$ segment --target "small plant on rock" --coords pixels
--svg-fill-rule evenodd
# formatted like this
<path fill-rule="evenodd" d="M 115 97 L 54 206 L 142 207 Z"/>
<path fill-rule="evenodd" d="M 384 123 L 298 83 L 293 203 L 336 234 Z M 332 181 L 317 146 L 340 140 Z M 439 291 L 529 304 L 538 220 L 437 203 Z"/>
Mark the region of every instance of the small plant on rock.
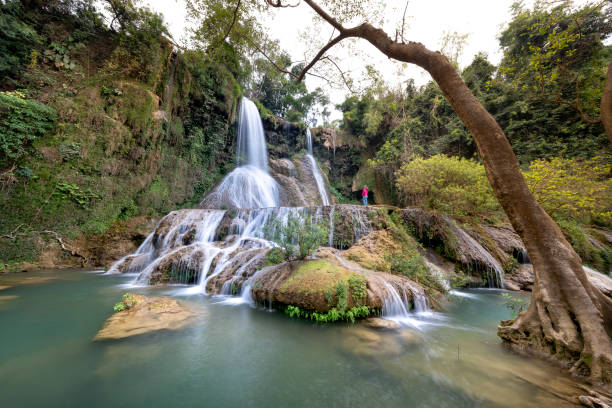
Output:
<path fill-rule="evenodd" d="M 301 260 L 312 254 L 321 245 L 325 243 L 328 235 L 328 231 L 326 227 L 316 222 L 312 216 L 308 215 L 302 218 L 292 214 L 288 217 L 286 225 L 277 220 L 266 226 L 266 235 L 270 236 L 272 240 L 276 242 L 283 251 L 284 257 L 287 261 L 296 259 Z"/>
<path fill-rule="evenodd" d="M 122 301 L 114 305 L 114 312 L 119 312 L 133 308 L 137 303 L 137 302 L 133 295 L 127 293 L 122 296 Z"/>

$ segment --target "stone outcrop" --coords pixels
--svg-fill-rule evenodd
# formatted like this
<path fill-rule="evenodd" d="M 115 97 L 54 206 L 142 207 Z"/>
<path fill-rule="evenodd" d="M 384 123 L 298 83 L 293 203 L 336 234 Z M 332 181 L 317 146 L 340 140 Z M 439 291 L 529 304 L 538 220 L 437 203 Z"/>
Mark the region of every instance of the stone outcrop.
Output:
<path fill-rule="evenodd" d="M 186 327 L 196 314 L 183 306 L 175 299 L 163 297 L 148 297 L 134 294 L 130 295 L 133 300 L 134 305 L 124 310 L 116 313 L 106 320 L 102 328 L 94 337 L 94 341 L 116 340 L 163 330 L 176 330 Z"/>
<path fill-rule="evenodd" d="M 383 310 L 385 300 L 391 287 L 403 296 L 406 303 L 414 304 L 415 294 L 424 300 L 425 294 L 423 288 L 416 283 L 405 277 L 382 272 L 362 270 L 347 263 L 343 266 L 340 262 L 341 258 L 335 257 L 331 254 L 334 250 L 329 249 L 327 254 L 320 254 L 329 258 L 286 263 L 271 267 L 265 268 L 255 274 L 251 281 L 252 296 L 258 302 L 268 304 L 276 303 L 297 306 L 303 309 L 312 310 L 323 313 L 327 312 L 333 307 L 338 307 L 340 289 L 337 287 L 342 286 L 346 292 L 346 308 L 349 309 L 354 306 L 365 305 L 378 310 Z M 363 284 L 362 290 L 357 288 Z"/>
<path fill-rule="evenodd" d="M 493 271 L 498 275 L 503 275 L 503 269 L 499 259 L 494 256 L 475 239 L 449 217 L 435 213 L 426 211 L 420 208 L 409 208 L 401 210 L 403 221 L 419 239 L 423 244 L 427 246 L 440 248 L 445 256 L 461 264 L 468 270 L 482 271 L 489 272 Z"/>
<path fill-rule="evenodd" d="M 278 183 L 281 188 L 281 205 L 294 207 L 307 206 L 318 206 L 322 204 L 315 179 L 311 162 L 302 155 L 298 154 L 289 159 L 285 158 L 279 159 L 270 159 L 269 163 L 271 175 Z M 335 196 L 330 198 L 335 201 Z M 321 176 L 326 177 L 323 172 Z"/>
<path fill-rule="evenodd" d="M 518 290 L 531 291 L 534 284 L 534 275 L 533 266 L 530 264 L 522 264 L 517 269 L 510 273 L 506 274 L 506 287 L 510 290 Z M 612 296 L 612 279 L 608 276 L 585 266 L 587 277 L 595 287 L 608 296 Z"/>

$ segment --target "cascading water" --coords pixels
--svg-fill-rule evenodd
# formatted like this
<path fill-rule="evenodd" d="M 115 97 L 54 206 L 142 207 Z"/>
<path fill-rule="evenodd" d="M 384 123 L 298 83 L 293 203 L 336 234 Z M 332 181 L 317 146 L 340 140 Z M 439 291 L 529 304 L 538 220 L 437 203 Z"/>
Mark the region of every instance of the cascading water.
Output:
<path fill-rule="evenodd" d="M 373 230 L 366 209 L 356 206 L 331 206 L 324 179 L 313 156 L 311 132 L 306 130 L 308 156 L 323 206 L 315 207 L 279 207 L 279 186 L 268 172 L 268 159 L 262 122 L 255 104 L 244 97 L 241 103 L 237 148 L 237 167 L 202 201 L 200 209 L 174 211 L 164 217 L 135 253 L 124 258 L 111 268 L 111 272 L 138 273 L 135 284 L 172 283 L 193 285 L 182 293 L 241 295 L 226 302 L 254 304 L 251 289 L 257 275 L 268 269 L 263 267 L 267 252 L 277 245 L 270 239 L 280 233 L 291 219 L 303 224 L 308 220 L 329 226 L 328 242 L 331 247 L 337 241 L 339 247 L 345 248 Z M 405 279 L 400 282 L 389 283 L 382 276 L 376 276 L 383 300 L 383 315 L 399 319 L 409 319 L 410 311 L 423 312 L 428 310 L 426 297 L 422 288 Z"/>
<path fill-rule="evenodd" d="M 310 163 L 321 200 L 323 206 L 327 206 L 330 205 L 330 201 L 329 197 L 325 188 L 325 183 L 322 175 L 319 168 L 313 155 L 312 140 L 312 135 L 310 129 L 306 128 L 306 136 L 307 152 L 306 157 L 310 162 Z"/>
<path fill-rule="evenodd" d="M 263 126 L 257 107 L 251 100 L 243 97 L 241 101 L 238 135 L 237 161 L 238 167 L 225 177 L 221 183 L 199 204 L 205 208 L 255 208 L 276 207 L 280 205 L 280 193 L 278 184 L 270 175 L 268 171 L 268 161 L 265 137 Z"/>

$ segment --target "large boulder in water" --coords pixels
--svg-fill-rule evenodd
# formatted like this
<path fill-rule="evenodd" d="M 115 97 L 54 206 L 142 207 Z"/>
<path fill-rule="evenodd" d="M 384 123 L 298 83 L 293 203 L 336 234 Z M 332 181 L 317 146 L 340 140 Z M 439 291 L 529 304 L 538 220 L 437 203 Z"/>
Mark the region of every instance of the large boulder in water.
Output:
<path fill-rule="evenodd" d="M 328 312 L 332 307 L 349 309 L 354 306 L 366 305 L 374 309 L 383 310 L 387 302 L 391 299 L 401 299 L 407 309 L 421 301 L 425 302 L 425 292 L 421 286 L 405 277 L 382 272 L 366 271 L 361 272 L 339 264 L 329 258 L 286 263 L 264 269 L 257 273 L 252 280 L 251 285 L 253 298 L 260 303 L 278 303 L 286 305 L 294 305 L 306 310 L 312 310 L 322 313 Z"/>
<path fill-rule="evenodd" d="M 94 341 L 111 340 L 121 339 L 152 332 L 163 330 L 178 330 L 188 325 L 196 314 L 182 306 L 179 302 L 174 299 L 165 297 L 148 297 L 140 295 L 132 294 L 124 296 L 123 303 L 127 309 L 118 312 L 106 320 L 102 328 L 94 337 Z"/>
<path fill-rule="evenodd" d="M 322 259 L 292 262 L 282 264 L 274 268 L 264 271 L 256 276 L 251 286 L 254 299 L 262 303 L 267 302 L 298 306 L 302 309 L 325 313 L 337 305 L 341 297 L 345 300 L 347 310 L 359 303 L 366 304 L 366 281 L 363 276 L 339 265 Z M 357 285 L 362 287 L 357 289 Z"/>

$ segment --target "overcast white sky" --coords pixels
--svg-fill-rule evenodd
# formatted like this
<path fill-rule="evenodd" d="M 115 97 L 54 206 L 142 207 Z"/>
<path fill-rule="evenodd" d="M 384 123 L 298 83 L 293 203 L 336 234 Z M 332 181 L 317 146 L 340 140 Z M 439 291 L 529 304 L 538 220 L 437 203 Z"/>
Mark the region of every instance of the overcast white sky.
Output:
<path fill-rule="evenodd" d="M 511 19 L 510 7 L 514 0 L 410 0 L 407 15 L 407 30 L 404 37 L 410 40 L 421 42 L 430 49 L 439 50 L 440 41 L 445 31 L 468 35 L 467 43 L 459 60 L 460 66 L 464 67 L 470 63 L 474 55 L 481 51 L 487 52 L 490 62 L 497 64 L 502 57 L 497 37 L 503 25 Z M 353 47 L 334 50 L 343 69 L 354 73 L 368 63 L 374 65 L 383 75 L 386 82 L 400 84 L 408 78 L 413 78 L 418 85 L 424 84 L 430 79 L 429 75 L 417 67 L 403 65 L 391 61 L 362 39 Z M 289 52 L 294 60 L 303 60 L 305 53 L 311 56 L 313 51 L 308 49 L 300 39 L 300 35 L 312 30 L 312 13 L 306 4 L 302 3 L 298 8 L 275 9 L 262 18 L 262 22 L 269 27 L 271 37 L 279 40 L 282 48 Z M 186 22 L 185 10 L 183 0 L 144 0 L 152 9 L 163 14 L 174 38 L 180 43 L 184 43 Z M 391 35 L 404 10 L 405 0 L 388 0 L 384 29 Z M 331 95 L 332 103 L 340 103 L 347 93 L 347 89 L 331 89 L 327 83 L 309 76 L 306 83 L 310 89 L 320 85 Z M 323 25 L 315 30 L 322 42 L 326 42 L 331 33 L 331 27 Z M 534 0 L 527 0 L 524 4 L 531 6 Z M 578 5 L 587 1 L 575 1 Z"/>

